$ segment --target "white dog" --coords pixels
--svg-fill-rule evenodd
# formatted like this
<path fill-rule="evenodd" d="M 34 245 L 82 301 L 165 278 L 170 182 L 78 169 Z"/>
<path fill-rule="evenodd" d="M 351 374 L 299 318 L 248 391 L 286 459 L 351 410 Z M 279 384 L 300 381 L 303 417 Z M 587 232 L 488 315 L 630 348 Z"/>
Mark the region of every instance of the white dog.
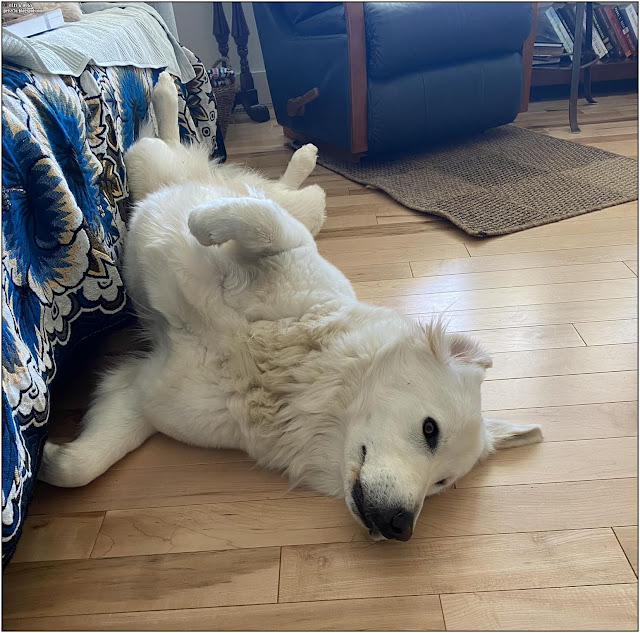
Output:
<path fill-rule="evenodd" d="M 376 538 L 408 540 L 426 496 L 445 490 L 494 449 L 541 441 L 541 428 L 481 418 L 481 383 L 491 360 L 476 342 L 461 334 L 448 334 L 439 320 L 425 328 L 389 309 L 358 303 L 348 279 L 318 254 L 313 237 L 324 222 L 325 193 L 316 185 L 298 189 L 316 165 L 316 148 L 308 144 L 295 153 L 284 175 L 277 183 L 238 168 L 209 163 L 205 148 L 180 146 L 177 125 L 177 92 L 169 74 L 162 74 L 152 97 L 160 138 L 143 138 L 131 147 L 126 158 L 130 188 L 137 205 L 131 221 L 125 257 L 125 281 L 154 347 L 148 354 L 129 358 L 102 380 L 79 437 L 65 446 L 46 443 L 40 479 L 58 486 L 81 486 L 91 481 L 157 431 L 199 447 L 242 449 L 264 466 L 285 471 L 291 481 L 345 500 L 354 517 Z"/>

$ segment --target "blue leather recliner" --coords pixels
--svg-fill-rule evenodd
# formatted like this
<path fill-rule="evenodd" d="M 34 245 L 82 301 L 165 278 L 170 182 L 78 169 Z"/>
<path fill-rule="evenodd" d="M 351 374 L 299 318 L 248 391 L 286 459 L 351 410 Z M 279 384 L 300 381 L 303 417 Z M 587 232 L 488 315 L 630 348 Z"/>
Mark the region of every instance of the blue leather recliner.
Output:
<path fill-rule="evenodd" d="M 523 87 L 522 48 L 532 28 L 532 4 L 519 2 L 444 2 L 392 3 L 256 2 L 253 6 L 276 117 L 288 136 L 332 147 L 347 154 L 378 154 L 406 150 L 483 131 L 513 121 L 519 112 Z"/>

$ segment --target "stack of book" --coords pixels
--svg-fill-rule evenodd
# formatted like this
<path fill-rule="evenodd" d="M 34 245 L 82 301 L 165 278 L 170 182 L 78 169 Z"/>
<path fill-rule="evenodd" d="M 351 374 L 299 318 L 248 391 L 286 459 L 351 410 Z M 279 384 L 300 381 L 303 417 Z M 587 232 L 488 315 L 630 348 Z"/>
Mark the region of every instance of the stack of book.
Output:
<path fill-rule="evenodd" d="M 638 12 L 636 3 L 627 4 L 593 3 L 593 26 L 591 47 L 583 40 L 582 64 L 597 58 L 603 61 L 618 61 L 638 56 Z M 541 22 L 547 21 L 557 38 L 554 44 L 562 49 L 562 55 L 557 55 L 558 65 L 562 65 L 562 56 L 568 59 L 572 58 L 576 16 L 575 3 L 556 3 L 543 9 L 544 19 L 539 12 L 537 28 L 541 29 Z M 537 53 L 534 46 L 534 66 L 544 65 L 543 57 L 536 59 Z M 583 23 L 583 32 L 586 27 Z"/>
<path fill-rule="evenodd" d="M 538 3 L 536 22 L 536 31 L 533 56 L 533 66 L 556 66 L 569 64 L 570 60 L 559 37 L 550 22 L 546 14 L 546 8 L 542 3 Z"/>

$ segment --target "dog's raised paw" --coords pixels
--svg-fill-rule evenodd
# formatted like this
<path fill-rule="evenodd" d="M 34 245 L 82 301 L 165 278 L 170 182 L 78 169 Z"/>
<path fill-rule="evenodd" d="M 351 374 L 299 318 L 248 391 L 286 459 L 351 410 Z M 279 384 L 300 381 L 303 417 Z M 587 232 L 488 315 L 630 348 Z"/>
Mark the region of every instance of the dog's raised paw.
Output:
<path fill-rule="evenodd" d="M 305 173 L 308 175 L 312 172 L 316 165 L 318 149 L 314 144 L 306 144 L 297 150 L 292 157 L 291 163 L 300 174 Z"/>

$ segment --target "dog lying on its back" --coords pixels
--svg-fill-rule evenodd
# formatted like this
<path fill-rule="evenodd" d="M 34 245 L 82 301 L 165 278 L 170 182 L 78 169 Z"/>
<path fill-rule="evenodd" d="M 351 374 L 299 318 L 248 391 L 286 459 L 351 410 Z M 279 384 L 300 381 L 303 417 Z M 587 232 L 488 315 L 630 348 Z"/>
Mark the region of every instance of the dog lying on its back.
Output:
<path fill-rule="evenodd" d="M 495 449 L 541 441 L 541 427 L 482 419 L 480 387 L 491 360 L 476 342 L 462 334 L 447 333 L 439 319 L 425 328 L 391 310 L 358 302 L 347 278 L 318 254 L 313 237 L 320 229 L 325 215 L 325 194 L 317 184 L 299 189 L 316 164 L 316 148 L 309 144 L 296 151 L 283 177 L 274 182 L 246 170 L 208 162 L 207 148 L 182 146 L 179 141 L 177 92 L 169 75 L 163 72 L 152 96 L 160 138 L 143 138 L 132 146 L 126 157 L 130 189 L 137 204 L 131 222 L 125 257 L 125 281 L 154 349 L 146 355 L 131 357 L 103 378 L 77 440 L 61 446 L 47 442 L 39 478 L 58 486 L 86 485 L 157 431 L 197 446 L 244 450 L 263 466 L 284 471 L 294 484 L 304 484 L 330 496 L 344 497 L 352 514 L 376 538 L 408 540 L 425 497 L 446 489 Z"/>

